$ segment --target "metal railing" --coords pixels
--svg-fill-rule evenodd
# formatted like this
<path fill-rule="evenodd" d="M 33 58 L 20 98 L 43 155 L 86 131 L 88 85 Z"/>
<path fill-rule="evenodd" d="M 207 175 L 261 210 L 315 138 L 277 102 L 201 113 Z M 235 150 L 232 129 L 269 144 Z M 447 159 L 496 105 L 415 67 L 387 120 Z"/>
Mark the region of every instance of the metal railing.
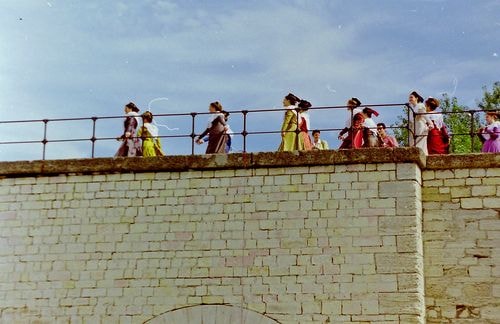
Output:
<path fill-rule="evenodd" d="M 12 140 L 0 141 L 0 148 L 9 145 L 41 144 L 41 156 L 42 160 L 46 159 L 47 146 L 54 143 L 74 143 L 91 142 L 90 157 L 96 158 L 96 144 L 105 141 L 116 140 L 118 136 L 98 136 L 97 131 L 104 120 L 122 120 L 126 117 L 122 116 L 114 116 L 71 118 L 62 118 L 33 120 L 14 120 L 0 121 L 0 131 L 5 134 L 3 128 L 20 125 L 43 125 L 41 138 L 25 140 Z M 242 152 L 248 152 L 248 138 L 252 136 L 261 135 L 281 134 L 282 115 L 275 122 L 276 128 L 269 130 L 252 130 L 248 123 L 251 118 L 259 114 L 269 114 L 279 112 L 286 112 L 286 108 L 270 108 L 266 109 L 259 109 L 227 110 L 232 115 L 241 115 L 241 131 L 232 133 L 242 137 Z M 198 127 L 199 132 L 197 132 L 198 119 L 203 116 L 209 115 L 209 112 L 192 112 L 190 113 L 177 113 L 155 114 L 154 118 L 172 119 L 181 117 L 190 119 L 190 132 L 171 135 L 160 135 L 160 139 L 189 138 L 191 143 L 191 154 L 195 155 L 195 137 L 204 131 L 204 127 Z M 49 138 L 49 130 L 57 123 L 90 122 L 90 136 L 86 137 L 81 136 L 74 138 Z M 333 121 L 329 124 L 336 127 L 316 128 L 323 132 L 337 132 L 343 129 L 346 115 L 344 111 L 348 107 L 344 106 L 332 106 L 312 107 L 308 110 L 312 112 L 344 110 L 341 121 Z M 453 136 L 471 136 L 471 149 L 473 148 L 476 131 L 477 115 L 485 112 L 481 110 L 470 110 L 461 112 L 440 112 L 447 115 L 458 114 L 470 114 L 470 128 L 467 132 L 455 133 L 450 129 Z M 363 107 L 377 108 L 382 115 L 381 111 L 390 108 L 399 107 L 403 109 L 405 103 L 395 103 L 393 104 L 379 104 L 363 105 Z M 409 138 L 416 136 L 410 126 L 410 122 L 400 125 L 387 125 L 389 129 L 399 129 L 408 131 L 408 146 L 410 143 Z M 414 121 L 417 114 L 411 109 L 407 109 L 407 121 Z M 123 130 L 119 128 L 122 123 L 116 123 L 118 132 Z M 297 128 L 294 132 L 299 136 L 298 119 Z"/>

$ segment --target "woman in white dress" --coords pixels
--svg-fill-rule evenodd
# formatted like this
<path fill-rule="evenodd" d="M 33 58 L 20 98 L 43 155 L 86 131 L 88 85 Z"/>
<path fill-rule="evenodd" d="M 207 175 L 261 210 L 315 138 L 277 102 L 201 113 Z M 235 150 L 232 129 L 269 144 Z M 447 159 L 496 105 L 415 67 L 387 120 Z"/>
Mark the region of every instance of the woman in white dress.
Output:
<path fill-rule="evenodd" d="M 427 143 L 428 125 L 427 127 L 428 121 L 425 114 L 426 110 L 423 97 L 419 95 L 416 91 L 410 92 L 408 105 L 412 111 L 410 111 L 409 126 L 410 131 L 409 134 L 409 140 L 410 146 L 418 147 L 422 149 L 426 155 L 428 154 Z"/>

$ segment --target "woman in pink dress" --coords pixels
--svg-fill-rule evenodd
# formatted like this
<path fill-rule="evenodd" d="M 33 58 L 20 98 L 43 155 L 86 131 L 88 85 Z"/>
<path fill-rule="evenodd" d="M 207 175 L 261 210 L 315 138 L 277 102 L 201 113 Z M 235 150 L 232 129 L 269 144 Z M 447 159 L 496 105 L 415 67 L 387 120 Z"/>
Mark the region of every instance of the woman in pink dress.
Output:
<path fill-rule="evenodd" d="M 486 113 L 486 121 L 488 125 L 484 128 L 479 128 L 479 134 L 480 138 L 484 141 L 482 149 L 482 152 L 500 152 L 500 128 L 499 113 L 491 111 Z"/>

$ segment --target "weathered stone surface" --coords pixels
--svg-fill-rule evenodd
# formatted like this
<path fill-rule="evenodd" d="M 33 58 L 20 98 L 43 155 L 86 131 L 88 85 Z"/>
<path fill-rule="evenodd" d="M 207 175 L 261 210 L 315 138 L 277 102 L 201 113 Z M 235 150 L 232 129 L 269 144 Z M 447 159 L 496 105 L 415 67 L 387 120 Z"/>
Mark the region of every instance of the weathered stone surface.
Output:
<path fill-rule="evenodd" d="M 413 148 L 401 148 L 387 149 L 371 148 L 371 149 L 312 151 L 246 153 L 174 156 L 147 158 L 140 157 L 132 158 L 106 158 L 30 161 L 0 162 L 0 177 L 31 176 L 49 175 L 74 173 L 79 174 L 101 174 L 135 172 L 180 171 L 219 169 L 239 169 L 268 167 L 272 168 L 296 166 L 307 166 L 379 163 L 394 163 L 403 162 L 414 163 L 422 168 L 425 164 L 425 157 L 419 149 Z"/>
<path fill-rule="evenodd" d="M 424 323 L 424 295 L 426 299 L 428 322 L 492 322 L 498 314 L 499 281 L 500 273 L 498 199 L 500 170 L 496 155 L 439 156 L 452 166 L 466 160 L 466 169 L 446 168 L 432 156 L 425 159 L 419 150 L 402 148 L 391 150 L 372 149 L 339 151 L 238 154 L 154 158 L 47 161 L 0 163 L 0 309 L 0 322 L 100 322 L 144 322 L 168 311 L 201 304 L 223 304 L 240 305 L 283 322 L 381 322 Z"/>

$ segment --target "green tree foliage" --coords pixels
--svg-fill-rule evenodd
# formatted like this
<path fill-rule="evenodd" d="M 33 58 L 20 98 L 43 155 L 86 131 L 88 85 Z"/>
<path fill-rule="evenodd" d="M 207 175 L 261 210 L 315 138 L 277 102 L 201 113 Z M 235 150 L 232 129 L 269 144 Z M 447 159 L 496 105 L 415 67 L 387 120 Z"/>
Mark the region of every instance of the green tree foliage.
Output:
<path fill-rule="evenodd" d="M 441 104 L 440 106 L 443 112 L 449 114 L 444 114 L 444 121 L 447 126 L 451 136 L 450 147 L 450 153 L 463 153 L 480 152 L 482 146 L 480 140 L 474 135 L 479 127 L 479 113 L 471 113 L 467 107 L 459 104 L 457 98 L 455 97 L 450 98 L 447 94 L 444 94 L 441 100 Z"/>
<path fill-rule="evenodd" d="M 396 118 L 396 122 L 390 126 L 393 127 L 393 131 L 394 135 L 400 146 L 408 146 L 409 131 L 408 130 L 408 112 L 409 108 L 408 107 L 404 107 L 404 114 L 402 115 L 398 115 Z"/>
<path fill-rule="evenodd" d="M 479 107 L 483 110 L 499 110 L 500 108 L 500 82 L 498 81 L 493 84 L 492 92 L 488 92 L 487 86 L 483 87 L 483 96 L 482 100 L 478 103 L 478 107 Z"/>

